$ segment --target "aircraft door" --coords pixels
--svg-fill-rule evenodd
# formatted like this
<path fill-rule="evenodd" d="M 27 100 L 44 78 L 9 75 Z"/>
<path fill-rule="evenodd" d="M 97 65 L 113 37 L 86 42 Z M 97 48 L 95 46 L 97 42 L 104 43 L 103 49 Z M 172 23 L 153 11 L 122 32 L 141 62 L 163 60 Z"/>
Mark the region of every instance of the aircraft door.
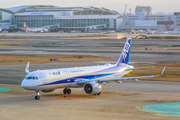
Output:
<path fill-rule="evenodd" d="M 43 83 L 47 83 L 47 81 L 45 73 L 41 73 L 42 79 L 43 79 Z"/>
<path fill-rule="evenodd" d="M 70 82 L 70 75 L 68 71 L 65 71 L 67 78 L 67 83 Z"/>

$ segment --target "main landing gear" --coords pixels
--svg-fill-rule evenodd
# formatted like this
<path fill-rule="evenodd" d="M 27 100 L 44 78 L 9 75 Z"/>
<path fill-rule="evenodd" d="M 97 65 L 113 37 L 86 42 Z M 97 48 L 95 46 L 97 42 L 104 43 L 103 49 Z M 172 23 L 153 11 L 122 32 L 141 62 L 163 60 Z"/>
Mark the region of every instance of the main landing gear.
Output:
<path fill-rule="evenodd" d="M 100 95 L 102 93 L 100 92 L 96 94 L 92 94 L 95 95 Z"/>
<path fill-rule="evenodd" d="M 35 96 L 35 100 L 39 100 L 40 99 L 40 95 L 39 90 L 34 91 L 36 92 L 37 96 Z"/>
<path fill-rule="evenodd" d="M 65 88 L 63 91 L 64 94 L 71 94 L 71 89 Z"/>

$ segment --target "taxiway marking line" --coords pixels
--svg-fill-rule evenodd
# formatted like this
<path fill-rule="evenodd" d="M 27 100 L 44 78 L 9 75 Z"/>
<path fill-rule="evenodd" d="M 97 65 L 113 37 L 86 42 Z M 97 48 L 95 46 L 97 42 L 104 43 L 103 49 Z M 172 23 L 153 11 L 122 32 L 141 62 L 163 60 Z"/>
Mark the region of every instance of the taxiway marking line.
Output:
<path fill-rule="evenodd" d="M 22 119 L 15 118 L 7 114 L 6 111 L 10 108 L 15 107 L 13 106 L 18 106 L 16 105 L 8 107 L 6 109 L 5 108 L 3 112 L 5 116 L 15 119 L 21 120 Z"/>

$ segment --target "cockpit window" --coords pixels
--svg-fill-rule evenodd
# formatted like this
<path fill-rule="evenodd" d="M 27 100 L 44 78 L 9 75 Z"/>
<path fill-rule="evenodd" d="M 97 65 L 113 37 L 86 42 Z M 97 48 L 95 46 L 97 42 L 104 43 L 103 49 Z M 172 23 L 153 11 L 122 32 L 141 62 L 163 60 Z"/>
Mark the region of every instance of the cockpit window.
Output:
<path fill-rule="evenodd" d="M 27 79 L 32 79 L 32 77 L 27 77 Z"/>
<path fill-rule="evenodd" d="M 30 80 L 38 80 L 38 77 L 34 76 L 28 76 L 30 77 L 26 77 L 25 79 Z"/>

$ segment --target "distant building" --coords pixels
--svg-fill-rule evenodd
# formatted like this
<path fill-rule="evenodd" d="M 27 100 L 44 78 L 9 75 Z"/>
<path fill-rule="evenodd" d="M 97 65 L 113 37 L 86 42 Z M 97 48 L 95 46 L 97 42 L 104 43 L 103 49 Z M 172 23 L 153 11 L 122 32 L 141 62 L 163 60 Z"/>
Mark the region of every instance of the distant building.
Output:
<path fill-rule="evenodd" d="M 123 29 L 131 28 L 134 29 L 154 29 L 154 30 L 158 28 L 163 28 L 163 30 L 171 30 L 173 25 L 173 15 L 165 14 L 152 14 L 151 9 L 151 7 L 149 6 L 137 6 L 135 10 L 135 14 L 131 14 L 127 13 L 125 17 L 124 24 L 123 24 L 124 26 L 120 28 Z"/>
<path fill-rule="evenodd" d="M 179 31 L 180 29 L 180 12 L 174 12 L 174 29 L 175 31 Z"/>
<path fill-rule="evenodd" d="M 148 14 L 146 15 L 148 15 L 152 14 L 151 10 L 151 6 L 136 6 L 135 11 L 136 16 L 139 12 L 145 13 L 144 12 Z"/>
<path fill-rule="evenodd" d="M 12 16 L 13 12 L 10 11 L 5 9 L 0 8 L 0 29 L 13 29 L 17 26 L 15 25 L 11 25 Z"/>
<path fill-rule="evenodd" d="M 152 14 L 154 15 L 149 15 L 147 16 L 147 20 L 151 20 L 164 21 L 172 21 L 172 17 L 169 15 L 164 14 L 160 15 Z"/>
<path fill-rule="evenodd" d="M 59 29 L 68 30 L 83 30 L 87 29 L 88 26 L 99 25 L 103 25 L 106 27 L 101 29 L 109 29 L 116 30 L 121 25 L 116 21 L 121 21 L 122 23 L 122 19 L 121 14 L 113 10 L 110 10 L 106 8 L 99 8 L 91 6 L 87 7 L 59 7 L 47 5 L 25 5 L 27 6 L 22 6 L 14 7 L 6 9 L 1 9 L 8 15 L 1 15 L 2 13 L 0 12 L 0 23 L 2 22 L 6 22 L 10 24 L 15 25 L 19 28 L 23 28 L 23 22 L 25 22 L 26 23 L 28 27 L 39 27 L 48 26 L 53 29 L 56 29 L 53 27 L 58 27 Z M 4 16 L 5 17 L 7 18 L 2 20 L 6 20 L 8 21 L 3 21 L 1 20 Z"/>

